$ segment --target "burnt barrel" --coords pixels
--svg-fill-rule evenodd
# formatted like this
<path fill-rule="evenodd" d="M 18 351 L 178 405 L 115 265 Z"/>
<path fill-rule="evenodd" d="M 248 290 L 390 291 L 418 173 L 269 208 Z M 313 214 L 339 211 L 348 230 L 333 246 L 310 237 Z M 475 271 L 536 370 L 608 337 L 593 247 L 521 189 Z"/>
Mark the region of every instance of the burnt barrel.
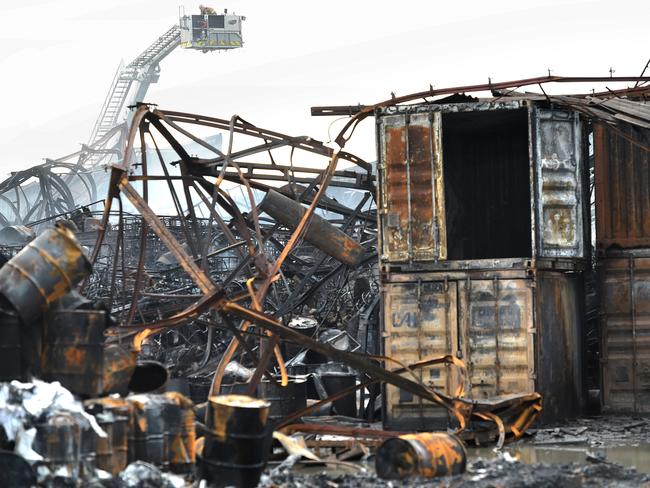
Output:
<path fill-rule="evenodd" d="M 51 304 L 62 297 L 91 272 L 91 265 L 71 230 L 60 226 L 45 231 L 27 245 L 0 269 L 0 292 L 14 307 L 25 324 L 31 324 L 42 316 Z"/>
<path fill-rule="evenodd" d="M 106 321 L 105 311 L 83 310 L 59 310 L 49 314 L 45 326 L 45 330 L 41 360 L 41 369 L 44 379 L 48 381 L 58 381 L 70 391 L 81 396 L 92 397 L 99 395 L 103 389 L 104 349 L 104 332 Z"/>
<path fill-rule="evenodd" d="M 266 401 L 242 395 L 224 395 L 209 397 L 206 422 L 208 429 L 206 433 L 202 455 L 199 458 L 199 476 L 215 487 L 235 486 L 245 488 L 257 486 L 262 472 L 265 466 L 270 445 L 270 431 L 266 428 L 270 404 Z"/>
<path fill-rule="evenodd" d="M 378 476 L 387 479 L 400 479 L 412 476 L 419 476 L 425 478 L 462 474 L 466 467 L 466 452 L 462 441 L 456 436 L 445 433 L 420 433 L 404 435 L 386 440 L 378 449 L 376 455 L 376 471 Z"/>

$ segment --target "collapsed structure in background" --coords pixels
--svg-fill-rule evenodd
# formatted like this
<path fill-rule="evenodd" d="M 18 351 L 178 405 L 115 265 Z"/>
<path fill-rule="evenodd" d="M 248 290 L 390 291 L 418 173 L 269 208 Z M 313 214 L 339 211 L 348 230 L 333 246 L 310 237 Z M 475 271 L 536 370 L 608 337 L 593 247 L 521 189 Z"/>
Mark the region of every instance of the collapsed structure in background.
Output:
<path fill-rule="evenodd" d="M 633 175 L 646 171 L 650 114 L 644 102 L 649 78 L 576 78 L 544 77 L 503 83 L 430 90 L 370 106 L 313 107 L 313 115 L 351 115 L 332 148 L 316 140 L 263 129 L 235 115 L 230 120 L 136 105 L 128 132 L 118 128 L 123 146 L 105 179 L 106 198 L 100 211 L 75 207 L 69 181 L 79 178 L 93 201 L 100 186 L 78 165 L 64 177 L 45 170 L 35 198 L 20 189 L 35 173 L 16 174 L 0 191 L 17 199 L 2 231 L 8 263 L 0 270 L 4 328 L 21 359 L 2 379 L 46 378 L 86 399 L 86 411 L 96 414 L 109 434 L 111 453 L 98 464 L 102 441 L 95 448 L 95 464 L 117 476 L 130 461 L 145 461 L 187 473 L 199 458 L 200 476 L 217 483 L 219 476 L 246 486 L 263 470 L 272 430 L 285 446 L 292 446 L 283 435 L 301 431 L 315 437 L 314 443 L 344 452 L 349 448 L 322 435 L 335 434 L 371 444 L 409 431 L 453 428 L 462 440 L 479 445 L 517 440 L 537 419 L 548 424 L 583 412 L 588 390 L 599 388 L 598 359 L 604 358 L 602 398 L 606 407 L 631 412 L 643 411 L 642 318 L 646 305 L 644 265 L 645 221 L 624 214 L 644 215 L 647 192 Z M 524 85 L 611 81 L 638 83 L 627 90 L 560 96 L 517 92 Z M 359 121 L 374 114 L 377 124 L 377 165 L 343 150 Z M 602 264 L 603 324 L 588 322 L 587 291 L 593 290 L 593 259 Z M 259 439 L 256 460 L 220 459 L 231 437 Z M 595 158 L 597 253 L 592 255 L 590 191 Z M 416 452 L 428 452 L 429 437 L 403 437 Z M 221 134 L 219 146 L 196 134 L 201 127 Z M 159 202 L 172 202 L 170 215 L 158 215 L 153 208 Z M 453 442 L 449 473 L 461 465 Z M 602 330 L 601 356 L 590 338 Z M 242 397 L 216 398 L 220 394 L 246 394 L 269 402 Z M 469 93 L 492 91 L 490 98 L 472 98 Z"/>

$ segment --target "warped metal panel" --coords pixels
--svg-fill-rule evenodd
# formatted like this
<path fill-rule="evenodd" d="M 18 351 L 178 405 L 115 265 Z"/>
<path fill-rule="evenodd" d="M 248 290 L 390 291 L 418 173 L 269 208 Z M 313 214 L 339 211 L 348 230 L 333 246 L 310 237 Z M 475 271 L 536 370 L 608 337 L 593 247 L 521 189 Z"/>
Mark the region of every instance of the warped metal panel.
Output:
<path fill-rule="evenodd" d="M 461 306 L 461 325 L 463 333 L 464 355 L 468 363 L 469 382 L 467 393 L 471 398 L 481 399 L 500 395 L 535 391 L 534 379 L 533 320 L 533 300 L 531 280 L 519 279 L 504 279 L 496 276 L 488 280 L 469 280 L 459 282 L 459 290 Z"/>
<path fill-rule="evenodd" d="M 650 146 L 650 131 L 632 127 L 619 126 L 616 132 L 604 124 L 596 122 L 594 129 L 595 182 L 596 198 L 596 229 L 598 246 L 602 248 L 616 246 L 624 248 L 650 247 L 650 156 L 641 146 Z"/>
<path fill-rule="evenodd" d="M 559 257 L 570 258 L 584 258 L 583 203 L 582 178 L 583 166 L 582 157 L 581 124 L 577 112 L 536 108 L 532 111 L 534 134 L 534 159 L 536 179 L 537 217 L 537 250 L 539 256 L 549 258 Z"/>
<path fill-rule="evenodd" d="M 378 119 L 380 195 L 381 259 L 390 262 L 434 261 L 446 258 L 444 191 L 441 150 L 440 112 L 384 116 Z"/>
<path fill-rule="evenodd" d="M 384 286 L 383 322 L 384 354 L 397 360 L 406 365 L 448 354 L 455 354 L 457 350 L 457 294 L 455 282 L 436 281 L 426 282 L 391 283 Z M 410 429 L 431 428 L 430 422 L 435 419 L 439 419 L 446 424 L 447 412 L 438 406 L 409 394 L 389 385 L 385 390 L 385 425 L 389 428 Z M 448 393 L 453 393 L 459 380 L 453 368 L 443 365 L 419 369 L 416 373 L 421 381 L 430 386 Z"/>
<path fill-rule="evenodd" d="M 650 257 L 636 257 L 631 255 L 622 257 L 604 259 L 602 263 L 602 287 L 603 299 L 602 303 L 603 405 L 604 409 L 623 412 L 650 412 Z"/>

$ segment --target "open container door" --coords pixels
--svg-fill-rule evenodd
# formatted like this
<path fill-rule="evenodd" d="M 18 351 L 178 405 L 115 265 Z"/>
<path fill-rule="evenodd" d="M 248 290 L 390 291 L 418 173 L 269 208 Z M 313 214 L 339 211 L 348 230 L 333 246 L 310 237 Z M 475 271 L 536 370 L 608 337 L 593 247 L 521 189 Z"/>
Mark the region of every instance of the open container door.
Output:
<path fill-rule="evenodd" d="M 381 239 L 381 260 L 385 262 L 426 262 L 447 259 L 441 132 L 440 124 L 441 118 L 439 111 L 416 114 L 381 115 L 378 119 L 379 190 Z"/>
<path fill-rule="evenodd" d="M 581 124 L 578 113 L 572 111 L 540 108 L 536 107 L 532 109 L 533 157 L 535 178 L 536 246 L 537 256 L 543 258 L 584 258 L 583 199 L 582 182 L 583 162 Z"/>

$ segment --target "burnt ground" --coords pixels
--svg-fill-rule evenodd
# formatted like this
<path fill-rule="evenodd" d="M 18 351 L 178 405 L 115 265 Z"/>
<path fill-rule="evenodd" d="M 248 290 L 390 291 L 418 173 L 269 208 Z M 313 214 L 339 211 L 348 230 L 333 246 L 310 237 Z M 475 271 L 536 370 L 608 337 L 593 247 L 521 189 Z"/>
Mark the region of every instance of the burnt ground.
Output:
<path fill-rule="evenodd" d="M 556 427 L 541 429 L 532 429 L 526 438 L 516 443 L 505 446 L 500 454 L 490 448 L 468 448 L 468 469 L 464 475 L 433 479 L 383 480 L 377 477 L 374 471 L 374 458 L 370 458 L 367 462 L 358 464 L 359 472 L 354 474 L 324 466 L 320 468 L 295 466 L 292 470 L 278 468 L 266 470 L 260 485 L 267 488 L 278 486 L 289 488 L 310 487 L 336 488 L 341 487 L 447 487 L 451 488 L 544 487 L 560 488 L 567 487 L 650 487 L 650 461 L 650 419 L 626 416 L 601 416 L 578 419 Z"/>
<path fill-rule="evenodd" d="M 319 487 L 325 488 L 354 487 L 364 488 L 375 487 L 401 487 L 502 488 L 546 487 L 550 488 L 569 487 L 614 487 L 618 488 L 637 487 L 650 487 L 650 475 L 641 474 L 631 468 L 627 468 L 617 464 L 605 462 L 583 465 L 575 463 L 565 464 L 549 464 L 543 463 L 527 464 L 502 458 L 490 460 L 479 459 L 470 464 L 466 473 L 462 475 L 435 479 L 384 480 L 377 478 L 373 471 L 366 474 L 330 474 L 326 473 L 303 475 L 285 471 L 264 476 L 260 486 L 268 487 L 279 486 L 288 488 Z"/>

